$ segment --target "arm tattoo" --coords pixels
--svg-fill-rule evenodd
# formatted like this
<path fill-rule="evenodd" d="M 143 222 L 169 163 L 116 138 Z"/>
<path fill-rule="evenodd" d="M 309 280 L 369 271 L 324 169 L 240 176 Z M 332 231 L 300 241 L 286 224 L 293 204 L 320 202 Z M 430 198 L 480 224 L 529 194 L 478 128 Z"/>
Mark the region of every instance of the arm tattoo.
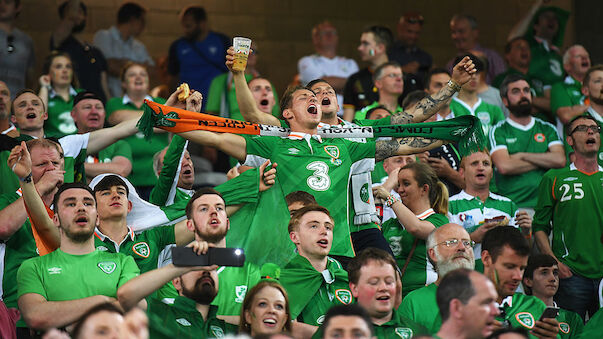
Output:
<path fill-rule="evenodd" d="M 414 115 L 411 114 L 407 112 L 403 111 L 404 112 L 399 112 L 392 115 L 390 119 L 391 125 L 408 124 L 413 123 L 414 119 Z"/>
<path fill-rule="evenodd" d="M 420 101 L 415 107 L 414 111 L 415 115 L 424 115 L 420 118 L 423 120 L 428 118 L 440 110 L 445 103 L 450 99 L 455 92 L 453 89 L 446 85 L 437 93 L 433 97 L 428 95 L 428 96 Z"/>
<path fill-rule="evenodd" d="M 377 141 L 376 144 L 375 161 L 378 162 L 392 156 L 418 153 L 426 150 L 427 147 L 439 141 L 438 139 L 425 138 L 421 137 L 407 137 L 398 139 Z M 401 150 L 401 146 L 406 146 Z"/>

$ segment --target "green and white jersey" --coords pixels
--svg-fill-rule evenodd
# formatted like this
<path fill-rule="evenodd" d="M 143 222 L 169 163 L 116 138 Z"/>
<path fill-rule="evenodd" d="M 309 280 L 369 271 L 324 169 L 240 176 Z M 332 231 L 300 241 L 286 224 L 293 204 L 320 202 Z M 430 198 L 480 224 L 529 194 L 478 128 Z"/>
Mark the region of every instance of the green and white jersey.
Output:
<path fill-rule="evenodd" d="M 555 256 L 579 275 L 593 279 L 603 278 L 603 244 L 601 240 L 603 236 L 603 167 L 599 166 L 598 172 L 590 173 L 580 172 L 572 162 L 568 168 L 549 170 L 544 176 L 538 188 L 538 203 L 535 209 L 533 224 L 533 231 L 543 231 L 549 235 L 552 230 L 552 250 Z"/>
<path fill-rule="evenodd" d="M 221 267 L 217 270 L 219 282 L 219 287 L 218 294 L 211 304 L 218 307 L 218 315 L 239 316 L 243 301 L 247 292 L 261 280 L 260 268 L 256 265 L 246 261 L 242 267 Z"/>
<path fill-rule="evenodd" d="M 594 315 L 586 324 L 583 329 L 581 335 L 578 337 L 581 339 L 588 339 L 595 338 L 599 337 L 603 328 L 603 308 L 600 308 Z"/>
<path fill-rule="evenodd" d="M 20 265 L 26 260 L 38 256 L 38 252 L 32 231 L 32 227 L 28 217 L 24 224 L 9 238 L 0 243 L 0 299 L 2 299 L 8 308 L 18 308 L 17 301 L 17 271 Z M 4 208 L 16 201 L 21 195 L 18 193 L 0 195 L 0 209 Z"/>
<path fill-rule="evenodd" d="M 220 338 L 224 337 L 228 334 L 235 334 L 239 331 L 236 326 L 228 324 L 217 318 L 218 310 L 215 306 L 211 306 L 208 313 L 207 320 L 204 320 L 201 314 L 196 308 L 196 302 L 186 297 L 178 296 L 173 302 L 165 300 L 160 300 L 156 298 L 149 298 L 148 303 L 147 314 L 149 318 L 149 338 L 154 339 L 164 338 L 167 339 L 175 339 Z"/>
<path fill-rule="evenodd" d="M 426 328 L 409 319 L 406 318 L 399 312 L 394 309 L 391 320 L 381 325 L 372 324 L 375 332 L 375 337 L 382 339 L 410 339 L 416 335 L 428 335 L 429 333 Z"/>
<path fill-rule="evenodd" d="M 77 93 L 82 91 L 82 89 L 75 90 L 73 87 L 70 87 L 69 94 L 69 100 L 66 101 L 53 90 L 55 89 L 50 89 L 48 96 L 48 109 L 47 107 L 48 118 L 44 124 L 44 130 L 46 135 L 56 137 L 61 137 L 63 136 L 77 133 L 77 127 L 76 127 L 71 114 L 73 107 L 73 100 Z"/>
<path fill-rule="evenodd" d="M 349 196 L 349 181 L 351 173 L 371 171 L 374 167 L 375 141 L 355 142 L 343 139 L 323 139 L 318 136 L 301 133 L 291 133 L 288 138 L 259 136 L 244 136 L 246 140 L 247 156 L 245 164 L 254 167 L 259 167 L 266 159 L 279 164 L 277 179 L 284 195 L 300 190 L 308 192 L 314 195 L 318 203 L 331 211 L 335 224 L 333 239 L 333 244 L 330 254 L 354 257 L 350 235 L 350 226 L 352 222 L 349 218 L 351 200 Z M 282 208 L 286 208 L 285 201 L 282 201 Z"/>
<path fill-rule="evenodd" d="M 17 273 L 18 291 L 19 297 L 28 293 L 35 293 L 40 295 L 48 301 L 62 301 L 80 299 L 96 295 L 101 295 L 116 298 L 117 289 L 129 280 L 139 275 L 139 270 L 132 258 L 120 253 L 111 253 L 96 251 L 82 255 L 68 254 L 59 249 L 48 254 L 27 260 L 22 264 Z"/>
<path fill-rule="evenodd" d="M 65 183 L 76 182 L 85 182 L 86 178 L 85 174 L 84 165 L 87 154 L 87 149 L 90 133 L 83 134 L 77 134 L 64 136 L 58 140 L 63 149 L 64 155 L 64 171 L 65 169 L 64 180 Z"/>
<path fill-rule="evenodd" d="M 122 253 L 133 258 L 142 274 L 157 268 L 163 266 L 163 259 L 171 247 L 175 245 L 175 236 L 174 225 L 169 226 L 161 226 L 135 233 L 132 229 L 128 227 L 128 233 L 124 239 L 118 244 L 104 234 L 97 228 L 94 233 L 95 248 L 99 251 L 104 251 L 110 253 Z"/>
<path fill-rule="evenodd" d="M 461 192 L 449 198 L 449 207 L 448 218 L 451 223 L 455 223 L 461 225 L 470 233 L 474 232 L 483 224 L 486 219 L 491 219 L 495 217 L 503 216 L 507 218 L 510 226 L 516 226 L 514 219 L 517 211 L 517 207 L 515 203 L 506 197 L 495 194 L 491 192 L 485 202 L 482 202 L 480 198 L 476 196 L 475 197 L 462 190 Z M 474 255 L 476 260 L 481 258 L 481 242 L 474 247 Z"/>
<path fill-rule="evenodd" d="M 523 327 L 525 329 L 529 331 L 533 329 L 537 320 L 538 320 L 546 308 L 547 307 L 545 303 L 536 297 L 526 295 L 519 293 L 515 293 L 514 295 L 506 297 L 501 303 L 505 317 L 499 316 L 495 318 L 501 322 L 508 321 L 513 328 Z M 530 338 L 538 339 L 537 337 L 530 334 Z"/>
<path fill-rule="evenodd" d="M 567 75 L 563 81 L 553 84 L 551 90 L 551 111 L 555 113 L 559 108 L 581 104 L 584 100 L 584 96 L 581 91 L 582 87 L 582 83 L 571 76 Z"/>
<path fill-rule="evenodd" d="M 491 154 L 503 149 L 506 149 L 509 155 L 520 152 L 535 153 L 545 153 L 553 146 L 562 144 L 558 135 L 555 127 L 551 124 L 537 118 L 532 117 L 530 123 L 524 126 L 515 122 L 508 118 L 494 126 L 490 134 Z M 541 178 L 548 169 L 543 168 L 539 168 L 535 170 L 516 175 L 502 175 L 495 168 L 495 174 L 496 186 L 499 194 L 509 198 L 520 207 L 527 207 L 532 208 L 536 205 L 537 195 L 537 188 Z"/>
<path fill-rule="evenodd" d="M 367 106 L 366 106 L 359 110 L 355 112 L 354 122 L 368 120 L 370 119 L 366 119 L 368 112 L 374 108 L 379 106 L 381 105 L 379 102 L 375 101 L 374 102 Z M 398 105 L 395 111 L 390 113 L 393 114 L 403 112 L 403 108 Z"/>
<path fill-rule="evenodd" d="M 131 147 L 133 159 L 132 166 L 132 172 L 127 178 L 135 187 L 142 186 L 151 186 L 155 185 L 157 178 L 153 170 L 152 159 L 155 153 L 161 150 L 167 146 L 169 137 L 167 133 L 154 133 L 150 140 L 146 140 L 140 131 L 134 135 L 128 137 L 124 139 Z M 106 120 L 114 112 L 120 110 L 126 110 L 141 111 L 142 107 L 136 107 L 128 96 L 124 95 L 123 97 L 116 97 L 109 100 L 106 106 Z M 145 99 L 162 104 L 166 103 L 164 99 L 158 97 L 154 98 L 147 96 Z"/>
<path fill-rule="evenodd" d="M 157 181 L 150 194 L 149 201 L 153 204 L 160 206 L 167 206 L 182 201 L 188 201 L 194 193 L 194 191 L 176 187 L 174 191 L 173 197 L 169 197 L 172 190 L 177 182 L 176 176 L 179 175 L 179 171 L 181 164 L 182 155 L 187 144 L 187 140 L 180 136 L 174 135 L 166 152 L 164 157 L 163 166 Z"/>
<path fill-rule="evenodd" d="M 553 84 L 563 80 L 564 71 L 562 66 L 563 62 L 559 50 L 556 46 L 549 45 L 545 40 L 534 37 L 528 37 L 531 50 L 531 59 L 529 67 L 528 74 L 532 79 L 539 79 L 543 84 L 543 89 L 546 90 L 550 88 Z"/>
<path fill-rule="evenodd" d="M 472 107 L 462 101 L 456 96 L 454 96 L 450 104 L 450 109 L 455 117 L 470 115 L 477 117 L 480 121 L 485 135 L 487 135 L 493 126 L 499 122 L 504 120 L 505 117 L 500 107 L 487 103 L 480 98 L 478 100 Z"/>
<path fill-rule="evenodd" d="M 559 310 L 559 314 L 556 318 L 559 323 L 559 336 L 563 339 L 574 339 L 579 337 L 582 332 L 584 328 L 584 324 L 583 319 L 576 313 L 562 308 Z"/>
<path fill-rule="evenodd" d="M 442 321 L 436 299 L 437 285 L 434 283 L 418 289 L 409 293 L 402 301 L 402 303 L 399 308 L 399 313 L 403 316 L 426 328 L 429 333 L 437 333 L 441 327 Z"/>
<path fill-rule="evenodd" d="M 426 244 L 425 240 L 417 239 L 406 230 L 396 218 L 389 220 L 382 224 L 383 236 L 389 244 L 399 267 L 402 268 L 406 261 L 416 239 L 417 242 L 416 247 L 408 265 L 402 281 L 403 290 L 402 291 L 404 297 L 412 291 L 418 289 L 434 282 L 437 280 L 437 274 L 432 264 L 428 260 Z M 437 228 L 449 222 L 446 216 L 437 213 L 431 208 L 416 216 L 421 220 L 429 221 Z"/>

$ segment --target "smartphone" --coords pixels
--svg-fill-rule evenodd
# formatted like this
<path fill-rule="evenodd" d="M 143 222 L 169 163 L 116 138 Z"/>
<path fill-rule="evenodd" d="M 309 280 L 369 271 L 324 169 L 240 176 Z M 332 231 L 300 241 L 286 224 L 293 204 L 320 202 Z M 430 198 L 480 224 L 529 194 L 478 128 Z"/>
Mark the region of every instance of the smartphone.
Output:
<path fill-rule="evenodd" d="M 541 321 L 545 318 L 551 318 L 553 319 L 557 317 L 560 309 L 557 307 L 548 306 L 544 311 L 541 316 L 539 320 Z"/>
<path fill-rule="evenodd" d="M 244 266 L 245 258 L 243 249 L 237 248 L 216 248 L 210 247 L 205 255 L 198 255 L 189 247 L 172 247 L 172 261 L 175 266 L 208 266 L 212 265 L 238 267 Z"/>

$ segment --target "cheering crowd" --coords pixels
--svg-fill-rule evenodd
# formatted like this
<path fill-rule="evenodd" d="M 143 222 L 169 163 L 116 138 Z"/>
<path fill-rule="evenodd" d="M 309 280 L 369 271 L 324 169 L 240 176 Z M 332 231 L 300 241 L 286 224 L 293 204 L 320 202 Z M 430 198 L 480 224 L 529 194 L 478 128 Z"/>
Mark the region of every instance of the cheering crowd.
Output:
<path fill-rule="evenodd" d="M 503 56 L 479 43 L 479 22 L 472 16 L 456 13 L 449 22 L 455 48 L 446 67 L 435 67 L 430 54 L 418 46 L 424 20 L 420 13 L 408 12 L 399 17 L 396 40 L 388 27 L 376 25 L 363 29 L 357 51 L 367 67 L 360 69 L 355 60 L 337 55 L 338 31 L 328 20 L 311 29 L 315 54 L 300 58 L 296 77 L 281 97 L 256 66 L 260 51 L 254 42 L 244 70 L 234 70 L 236 54 L 229 37 L 209 29 L 205 9 L 196 5 L 182 9 L 180 19 L 184 35 L 170 45 L 168 56 L 155 62 L 137 37 L 144 31 L 147 8 L 130 1 L 118 7 L 116 25 L 97 32 L 91 45 L 80 38 L 89 12 L 83 1 L 67 0 L 58 7 L 60 23 L 53 32 L 41 76 L 33 76 L 35 55 L 30 37 L 14 25 L 22 6 L 21 0 L 0 0 L 0 71 L 0 338 L 15 338 L 325 338 L 599 338 L 603 330 L 603 152 L 600 135 L 603 124 L 603 65 L 592 65 L 587 49 L 577 44 L 560 51 L 569 12 L 536 1 L 510 32 Z M 161 85 L 151 88 L 150 75 L 159 74 Z"/>

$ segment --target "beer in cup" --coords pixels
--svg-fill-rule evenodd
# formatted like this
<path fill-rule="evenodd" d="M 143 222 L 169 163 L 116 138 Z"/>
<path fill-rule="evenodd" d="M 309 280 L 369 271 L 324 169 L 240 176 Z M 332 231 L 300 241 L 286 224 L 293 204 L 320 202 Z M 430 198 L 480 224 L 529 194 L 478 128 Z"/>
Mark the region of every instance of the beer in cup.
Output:
<path fill-rule="evenodd" d="M 242 37 L 235 37 L 233 40 L 233 44 L 235 52 L 233 66 L 233 70 L 240 71 L 244 71 L 246 67 L 247 62 L 250 51 L 251 43 L 251 39 L 246 38 Z"/>

